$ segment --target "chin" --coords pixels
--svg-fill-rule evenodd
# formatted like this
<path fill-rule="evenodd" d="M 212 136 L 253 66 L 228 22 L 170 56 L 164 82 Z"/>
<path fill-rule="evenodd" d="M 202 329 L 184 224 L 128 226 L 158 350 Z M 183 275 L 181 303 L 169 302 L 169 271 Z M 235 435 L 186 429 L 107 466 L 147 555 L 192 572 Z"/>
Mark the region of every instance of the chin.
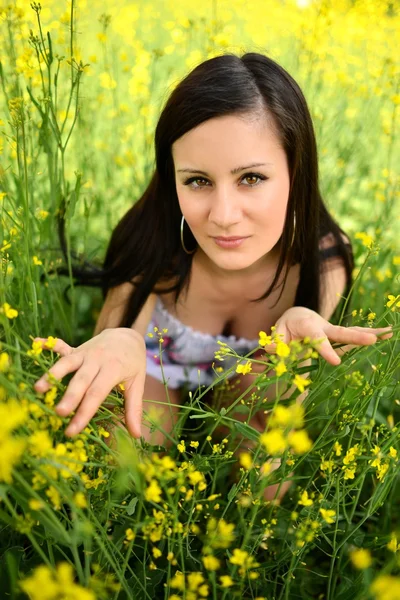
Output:
<path fill-rule="evenodd" d="M 251 267 L 258 259 L 253 260 L 249 260 L 248 258 L 243 257 L 239 257 L 230 256 L 232 257 L 226 257 L 225 261 L 220 258 L 213 261 L 222 269 L 226 270 L 235 271 L 244 270 Z"/>

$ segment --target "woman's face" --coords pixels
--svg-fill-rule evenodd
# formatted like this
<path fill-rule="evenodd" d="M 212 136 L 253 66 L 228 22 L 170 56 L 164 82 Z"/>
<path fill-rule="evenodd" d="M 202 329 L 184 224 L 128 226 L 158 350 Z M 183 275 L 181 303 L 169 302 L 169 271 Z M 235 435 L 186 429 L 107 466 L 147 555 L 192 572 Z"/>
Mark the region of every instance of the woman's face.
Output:
<path fill-rule="evenodd" d="M 208 120 L 176 140 L 172 147 L 177 193 L 182 214 L 198 244 L 198 252 L 203 252 L 216 266 L 225 271 L 253 270 L 255 266 L 263 264 L 276 253 L 276 245 L 282 235 L 288 202 L 290 182 L 286 155 L 273 128 L 266 119 L 260 120 L 229 115 Z M 238 242 L 220 239 L 230 237 L 245 238 Z"/>

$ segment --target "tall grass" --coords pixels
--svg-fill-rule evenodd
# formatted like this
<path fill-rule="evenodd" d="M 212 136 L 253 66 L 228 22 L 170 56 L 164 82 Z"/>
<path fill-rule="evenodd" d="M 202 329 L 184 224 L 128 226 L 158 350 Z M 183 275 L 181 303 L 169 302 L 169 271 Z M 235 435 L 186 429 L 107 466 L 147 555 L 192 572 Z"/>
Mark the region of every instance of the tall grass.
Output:
<path fill-rule="evenodd" d="M 112 3 L 78 1 L 63 4 L 11 2 L 0 9 L 1 84 L 0 177 L 1 242 L 0 297 L 1 343 L 0 354 L 0 588 L 4 597 L 37 599 L 108 598 L 219 598 L 318 599 L 363 598 L 394 599 L 400 597 L 398 550 L 400 538 L 398 487 L 399 352 L 400 178 L 398 173 L 399 141 L 400 68 L 396 40 L 400 20 L 397 2 L 253 2 L 171 3 Z M 35 336 L 59 336 L 75 347 L 90 337 L 102 302 L 99 290 L 75 286 L 72 277 L 58 277 L 53 271 L 58 264 L 71 266 L 73 260 L 100 261 L 113 226 L 146 185 L 154 166 L 153 136 L 157 115 L 170 88 L 198 62 L 225 51 L 263 51 L 285 66 L 304 89 L 313 117 L 318 140 L 322 192 L 333 214 L 353 240 L 356 260 L 354 299 L 341 316 L 347 325 L 393 326 L 393 338 L 350 351 L 336 368 L 317 358 L 311 344 L 292 344 L 283 375 L 255 377 L 259 392 L 245 402 L 221 373 L 218 391 L 231 397 L 229 409 L 204 404 L 205 388 L 187 397 L 174 431 L 168 434 L 174 449 L 168 453 L 118 432 L 118 446 L 108 444 L 107 423 L 113 413 L 104 406 L 83 433 L 70 441 L 63 436 L 67 421 L 57 416 L 53 408 L 68 383 L 56 381 L 48 394 L 36 394 L 31 384 L 58 359 L 54 352 L 40 350 L 32 341 Z M 301 389 L 282 399 L 300 371 L 299 352 L 305 350 L 313 358 L 308 395 L 301 408 L 294 408 Z M 269 415 L 264 434 L 232 417 L 234 408 L 246 415 L 263 408 Z M 265 487 L 290 480 L 292 484 L 281 502 L 264 500 Z M 63 254 L 57 233 L 60 217 L 66 221 L 66 246 Z M 265 465 L 273 456 L 281 459 L 280 468 L 269 472 Z M 221 423 L 231 430 L 222 441 L 216 432 Z M 265 402 L 266 389 L 276 388 L 276 400 Z M 265 360 L 265 373 L 276 368 L 276 359 Z M 121 395 L 117 391 L 109 400 L 121 407 Z"/>

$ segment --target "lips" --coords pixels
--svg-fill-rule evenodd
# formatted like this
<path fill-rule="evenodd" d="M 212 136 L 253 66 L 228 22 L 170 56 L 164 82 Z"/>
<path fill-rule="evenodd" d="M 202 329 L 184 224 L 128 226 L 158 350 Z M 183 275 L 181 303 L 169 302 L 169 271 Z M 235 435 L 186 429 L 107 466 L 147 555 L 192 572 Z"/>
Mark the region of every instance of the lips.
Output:
<path fill-rule="evenodd" d="M 219 237 L 214 237 L 214 239 L 224 242 L 235 241 L 243 239 L 247 239 L 245 238 L 250 236 L 233 236 L 229 237 L 217 236 Z"/>

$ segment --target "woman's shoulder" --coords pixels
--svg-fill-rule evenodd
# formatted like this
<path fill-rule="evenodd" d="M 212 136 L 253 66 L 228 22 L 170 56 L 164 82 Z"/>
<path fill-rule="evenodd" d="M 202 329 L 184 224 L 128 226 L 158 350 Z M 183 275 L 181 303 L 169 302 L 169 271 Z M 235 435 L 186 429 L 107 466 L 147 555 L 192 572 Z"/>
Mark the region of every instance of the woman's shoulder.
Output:
<path fill-rule="evenodd" d="M 320 254 L 323 261 L 330 258 L 340 257 L 339 246 L 337 239 L 333 232 L 330 232 L 320 237 L 319 246 Z M 351 250 L 352 246 L 350 239 L 346 235 L 341 233 L 341 237 L 346 246 Z"/>

